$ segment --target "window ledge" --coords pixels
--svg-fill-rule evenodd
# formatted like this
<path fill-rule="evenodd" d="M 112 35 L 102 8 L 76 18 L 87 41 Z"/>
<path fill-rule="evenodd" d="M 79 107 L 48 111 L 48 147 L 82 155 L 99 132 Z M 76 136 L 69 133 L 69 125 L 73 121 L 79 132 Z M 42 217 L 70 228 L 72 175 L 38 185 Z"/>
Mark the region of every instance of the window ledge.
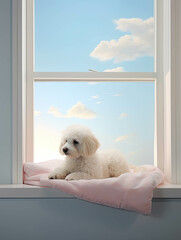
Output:
<path fill-rule="evenodd" d="M 61 198 L 74 199 L 76 198 L 62 191 L 52 188 L 44 188 L 36 186 L 32 186 L 23 184 L 11 184 L 9 185 L 0 185 L 0 199 L 7 198 L 57 198 Z M 162 185 L 155 189 L 154 191 L 153 198 L 157 199 L 158 198 L 168 199 L 169 198 L 181 198 L 181 185 L 165 184 L 167 185 Z"/>
<path fill-rule="evenodd" d="M 171 184 L 163 184 L 165 185 L 160 185 L 159 187 L 154 190 L 153 194 L 153 198 L 168 198 L 166 199 L 173 198 L 181 198 L 181 185 Z"/>
<path fill-rule="evenodd" d="M 12 184 L 8 185 L 0 185 L 0 199 L 3 198 L 76 198 L 62 191 L 52 188 L 47 188 L 35 186 L 33 186 L 22 184 Z"/>

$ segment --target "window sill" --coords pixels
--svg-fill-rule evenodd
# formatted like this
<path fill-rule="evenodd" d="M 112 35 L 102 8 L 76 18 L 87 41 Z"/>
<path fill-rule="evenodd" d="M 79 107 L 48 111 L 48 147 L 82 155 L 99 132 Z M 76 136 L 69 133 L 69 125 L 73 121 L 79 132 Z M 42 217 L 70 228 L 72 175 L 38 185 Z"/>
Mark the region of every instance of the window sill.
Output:
<path fill-rule="evenodd" d="M 8 185 L 0 185 L 0 199 L 11 198 L 53 198 L 59 198 L 76 199 L 76 198 L 62 191 L 52 188 L 45 188 L 34 186 L 27 185 L 23 184 L 12 184 Z M 163 185 L 154 190 L 153 198 L 157 199 L 158 198 L 166 199 L 171 198 L 181 198 L 181 185 L 166 184 L 168 185 Z"/>

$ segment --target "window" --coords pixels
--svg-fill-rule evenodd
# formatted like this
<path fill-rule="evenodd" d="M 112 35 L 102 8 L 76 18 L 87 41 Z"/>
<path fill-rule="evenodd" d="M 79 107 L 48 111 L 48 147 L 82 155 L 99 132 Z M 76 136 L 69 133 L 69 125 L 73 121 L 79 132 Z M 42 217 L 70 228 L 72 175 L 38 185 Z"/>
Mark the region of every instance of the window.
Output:
<path fill-rule="evenodd" d="M 175 144 L 176 130 L 171 120 L 178 120 L 175 109 L 168 105 L 175 101 L 174 95 L 170 96 L 169 84 L 177 84 L 169 70 L 170 58 L 170 34 L 165 26 L 169 26 L 172 16 L 162 15 L 168 9 L 176 9 L 174 4 L 170 7 L 171 1 L 154 1 L 146 1 L 136 0 L 137 4 L 128 4 L 129 1 L 115 1 L 115 5 L 121 3 L 121 10 L 117 7 L 112 7 L 112 1 L 107 1 L 102 10 L 102 1 L 86 1 L 90 8 L 86 9 L 84 1 L 58 1 L 51 1 L 51 7 L 47 10 L 48 1 L 32 0 L 27 2 L 27 33 L 26 40 L 27 58 L 26 79 L 26 106 L 23 105 L 26 115 L 24 136 L 24 157 L 25 161 L 33 161 L 34 157 L 38 159 L 37 151 L 38 147 L 37 140 L 39 136 L 37 127 L 44 121 L 54 117 L 54 122 L 61 119 L 61 123 L 65 120 L 70 123 L 71 107 L 80 105 L 89 110 L 96 119 L 97 114 L 102 111 L 102 99 L 103 89 L 109 90 L 115 87 L 115 91 L 110 91 L 115 100 L 119 96 L 124 101 L 122 94 L 129 94 L 125 97 L 134 96 L 136 108 L 135 112 L 140 108 L 143 112 L 146 107 L 148 111 L 140 114 L 136 121 L 139 122 L 138 127 L 141 121 L 149 125 L 142 125 L 143 136 L 139 136 L 145 144 L 150 141 L 149 154 L 145 155 L 154 160 L 155 164 L 165 172 L 169 180 L 173 182 L 179 182 L 180 173 L 177 167 L 180 163 L 178 159 L 179 155 L 178 147 L 179 139 Z M 74 103 L 61 106 L 57 104 L 57 98 L 53 95 L 54 101 L 49 101 L 52 96 L 48 96 L 53 89 L 60 89 L 67 97 L 67 92 L 73 87 L 81 87 L 75 92 L 81 94 L 80 100 L 74 93 Z M 118 115 L 119 100 L 114 102 L 117 121 L 119 128 L 123 123 L 125 128 L 134 127 L 128 120 L 132 113 L 128 113 L 123 106 Z M 123 132 L 112 138 L 114 146 L 122 140 L 137 138 L 137 131 Z M 84 93 L 81 89 L 94 87 L 95 92 L 86 95 L 86 102 L 94 101 L 97 112 L 82 101 Z M 133 147 L 124 146 L 125 154 L 134 153 Z M 72 14 L 81 10 L 86 21 L 82 22 L 81 14 Z M 98 136 L 101 142 L 102 133 L 99 126 Z M 106 97 L 107 106 L 111 108 L 111 101 Z M 146 139 L 144 127 L 150 131 Z M 89 121 L 88 124 L 96 129 L 95 123 Z M 140 93 L 138 99 L 133 89 Z M 45 102 L 46 97 L 47 105 L 41 106 L 41 102 Z M 45 88 L 50 90 L 45 97 Z M 107 143 L 103 141 L 103 146 L 107 147 Z M 130 13 L 126 16 L 126 8 Z M 169 137 L 171 132 L 173 134 L 171 140 Z M 49 13 L 52 17 L 46 18 Z M 74 116 L 73 122 L 78 119 Z M 122 12 L 124 16 L 118 16 Z M 124 42 L 124 48 L 120 48 Z M 131 100 L 128 108 L 131 108 Z M 120 91 L 127 87 L 125 91 Z M 55 34 L 56 38 L 51 36 Z M 61 22 L 58 26 L 57 22 Z M 148 163 L 152 163 L 149 159 Z"/>
<path fill-rule="evenodd" d="M 59 157 L 58 147 L 61 130 L 68 125 L 75 123 L 87 125 L 94 131 L 101 143 L 101 148 L 116 148 L 122 151 L 130 163 L 139 165 L 144 164 L 154 164 L 154 79 L 147 79 L 146 72 L 154 72 L 154 21 L 153 0 L 142 1 L 138 0 L 130 7 L 132 1 L 119 0 L 114 2 L 101 0 L 95 1 L 56 1 L 46 1 L 34 0 L 34 22 L 33 31 L 35 40 L 31 47 L 34 54 L 34 69 L 32 74 L 41 72 L 44 76 L 49 75 L 46 79 L 29 79 L 34 84 L 34 121 L 34 136 L 32 140 L 34 149 L 34 154 L 33 158 L 35 162 L 43 161 Z M 118 81 L 114 82 L 114 72 L 120 73 L 125 72 L 128 77 L 130 72 L 142 72 L 142 80 L 131 82 L 135 77 L 123 82 L 121 74 Z M 93 72 L 104 72 L 105 77 L 109 72 L 111 77 L 106 83 L 104 76 L 98 83 L 94 78 Z M 61 72 L 65 72 L 65 79 L 69 72 L 77 72 L 77 78 L 72 78 L 73 82 L 59 78 Z M 88 72 L 92 80 L 80 80 L 79 72 Z M 55 71 L 57 75 L 56 82 L 51 79 Z M 27 39 L 32 39 L 30 34 Z"/>

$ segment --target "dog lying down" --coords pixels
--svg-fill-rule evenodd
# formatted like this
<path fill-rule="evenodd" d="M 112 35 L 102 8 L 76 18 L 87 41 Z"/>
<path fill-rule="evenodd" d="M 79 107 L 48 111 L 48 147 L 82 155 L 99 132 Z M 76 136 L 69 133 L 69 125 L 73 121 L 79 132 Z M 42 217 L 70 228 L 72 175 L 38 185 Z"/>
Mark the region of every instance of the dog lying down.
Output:
<path fill-rule="evenodd" d="M 49 179 L 63 179 L 67 180 L 94 179 L 100 179 L 112 177 L 117 177 L 124 173 L 129 172 L 129 167 L 126 161 L 120 152 L 117 150 L 102 151 L 96 152 L 100 145 L 97 139 L 93 134 L 90 129 L 84 126 L 78 125 L 72 125 L 63 131 L 61 138 L 60 149 L 60 153 L 66 156 L 65 161 L 49 175 Z"/>

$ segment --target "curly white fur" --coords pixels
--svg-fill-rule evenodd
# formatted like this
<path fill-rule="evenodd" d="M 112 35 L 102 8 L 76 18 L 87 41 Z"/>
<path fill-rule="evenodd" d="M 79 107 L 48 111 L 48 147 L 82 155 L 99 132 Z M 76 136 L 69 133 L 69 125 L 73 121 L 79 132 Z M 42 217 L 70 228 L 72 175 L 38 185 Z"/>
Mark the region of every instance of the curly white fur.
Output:
<path fill-rule="evenodd" d="M 49 176 L 49 179 L 64 179 L 69 180 L 92 179 L 99 179 L 111 177 L 116 177 L 126 172 L 129 172 L 129 168 L 127 163 L 121 153 L 117 150 L 111 150 L 96 152 L 100 145 L 97 139 L 93 134 L 87 127 L 79 125 L 72 125 L 65 130 L 62 134 L 60 146 L 60 153 L 66 156 L 64 163 L 60 167 L 55 169 Z"/>

